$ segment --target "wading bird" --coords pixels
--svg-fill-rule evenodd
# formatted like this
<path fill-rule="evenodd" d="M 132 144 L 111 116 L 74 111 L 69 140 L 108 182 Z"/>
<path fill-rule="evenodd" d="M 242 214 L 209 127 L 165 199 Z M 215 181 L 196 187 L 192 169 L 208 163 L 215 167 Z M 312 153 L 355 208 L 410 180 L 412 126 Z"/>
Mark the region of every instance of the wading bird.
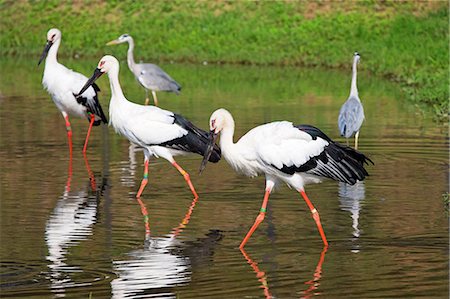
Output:
<path fill-rule="evenodd" d="M 255 222 L 241 243 L 239 248 L 243 248 L 265 216 L 269 196 L 276 183 L 283 182 L 299 192 L 309 207 L 325 246 L 329 246 L 320 221 L 319 213 L 308 198 L 304 190 L 304 185 L 310 183 L 318 183 L 323 178 L 329 178 L 351 184 L 355 184 L 357 180 L 363 180 L 368 174 L 362 165 L 371 160 L 361 153 L 351 148 L 335 142 L 318 129 L 309 125 L 294 125 L 290 122 L 286 121 L 273 122 L 255 127 L 239 139 L 238 143 L 233 143 L 233 139 L 235 124 L 232 116 L 226 109 L 218 109 L 210 116 L 210 143 L 200 167 L 200 173 L 205 168 L 209 155 L 220 133 L 220 147 L 224 157 L 234 170 L 250 177 L 254 177 L 260 174 L 265 174 L 266 180 L 265 194 L 260 212 Z"/>
<path fill-rule="evenodd" d="M 150 156 L 161 157 L 167 160 L 183 175 L 191 190 L 196 199 L 198 196 L 192 184 L 188 173 L 181 168 L 172 156 L 193 153 L 204 155 L 209 143 L 208 133 L 196 127 L 189 121 L 180 115 L 174 113 L 154 106 L 145 106 L 133 103 L 127 100 L 124 95 L 121 88 L 118 77 L 119 73 L 119 62 L 114 56 L 106 55 L 100 61 L 93 75 L 79 92 L 80 95 L 96 81 L 102 74 L 107 73 L 109 78 L 112 94 L 109 108 L 110 116 L 110 122 L 116 131 L 127 138 L 133 143 L 144 149 L 144 174 L 142 182 L 136 197 L 140 197 L 148 181 L 148 165 Z M 220 159 L 220 149 L 216 146 L 209 149 L 212 154 L 208 159 L 212 162 L 218 162 Z"/>
<path fill-rule="evenodd" d="M 86 137 L 83 149 L 84 154 L 87 149 L 88 141 L 92 127 L 108 122 L 106 117 L 98 100 L 97 94 L 100 90 L 96 84 L 84 91 L 81 95 L 76 98 L 75 95 L 82 87 L 88 78 L 81 74 L 73 71 L 58 62 L 57 57 L 58 49 L 61 42 L 61 31 L 55 28 L 48 30 L 47 37 L 47 43 L 40 58 L 38 65 L 45 59 L 45 66 L 42 84 L 51 96 L 55 104 L 62 114 L 65 120 L 69 145 L 70 156 L 72 153 L 72 134 L 71 125 L 69 121 L 69 114 L 75 116 L 83 118 L 86 117 L 89 121 L 89 128 Z"/>
<path fill-rule="evenodd" d="M 178 95 L 181 90 L 181 86 L 157 65 L 148 63 L 135 63 L 133 51 L 134 49 L 134 40 L 129 34 L 123 34 L 118 39 L 108 42 L 107 45 L 114 45 L 128 42 L 129 47 L 127 53 L 127 61 L 129 68 L 137 80 L 146 90 L 146 96 L 145 105 L 149 104 L 148 90 L 151 90 L 155 106 L 158 106 L 158 101 L 156 93 L 158 91 L 174 92 Z"/>
<path fill-rule="evenodd" d="M 359 148 L 358 147 L 358 143 L 359 131 L 363 122 L 364 118 L 364 110 L 362 104 L 358 95 L 357 82 L 357 65 L 360 59 L 360 55 L 355 51 L 353 60 L 352 77 L 350 95 L 346 102 L 341 107 L 338 119 L 338 124 L 341 136 L 342 136 L 348 139 L 354 134 L 355 136 L 355 149 Z"/>

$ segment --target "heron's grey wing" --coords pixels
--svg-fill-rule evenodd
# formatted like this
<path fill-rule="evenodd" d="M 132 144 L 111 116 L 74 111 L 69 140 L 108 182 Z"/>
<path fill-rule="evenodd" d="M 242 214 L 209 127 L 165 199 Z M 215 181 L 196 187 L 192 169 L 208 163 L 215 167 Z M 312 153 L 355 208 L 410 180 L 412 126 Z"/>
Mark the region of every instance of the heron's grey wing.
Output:
<path fill-rule="evenodd" d="M 338 124 L 341 136 L 348 138 L 357 132 L 360 128 L 364 119 L 364 112 L 363 107 L 360 101 L 355 97 L 350 97 L 343 105 L 340 110 L 338 120 Z"/>
<path fill-rule="evenodd" d="M 181 89 L 181 85 L 180 85 L 171 77 L 159 67 L 154 64 L 141 64 L 140 67 L 139 73 L 137 77 L 138 80 L 145 88 L 156 91 L 165 91 L 179 93 Z"/>

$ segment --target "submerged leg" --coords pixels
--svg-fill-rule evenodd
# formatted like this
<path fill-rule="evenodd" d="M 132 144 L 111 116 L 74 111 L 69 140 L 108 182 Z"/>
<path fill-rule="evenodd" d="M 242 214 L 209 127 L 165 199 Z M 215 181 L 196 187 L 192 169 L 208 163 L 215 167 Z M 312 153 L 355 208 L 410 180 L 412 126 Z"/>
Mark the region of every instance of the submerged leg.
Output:
<path fill-rule="evenodd" d="M 68 140 L 69 146 L 69 150 L 70 158 L 72 158 L 72 135 L 71 124 L 70 124 L 68 115 L 66 112 L 62 111 L 62 114 L 65 120 L 65 122 L 67 133 Z"/>
<path fill-rule="evenodd" d="M 85 164 L 88 174 L 91 185 L 92 190 L 95 191 L 97 190 L 96 185 L 95 177 L 91 169 L 88 161 L 87 156 L 85 152 L 83 152 L 83 156 Z"/>
<path fill-rule="evenodd" d="M 137 200 L 141 208 L 141 212 L 143 216 L 145 229 L 145 238 L 146 240 L 149 239 L 150 235 L 150 229 L 149 218 L 147 210 L 145 205 L 139 197 L 137 197 Z"/>
<path fill-rule="evenodd" d="M 141 195 L 144 189 L 148 182 L 148 172 L 149 158 L 147 157 L 145 157 L 144 164 L 144 170 L 143 179 L 142 179 L 140 187 L 138 192 L 136 196 L 136 198 L 140 198 Z"/>
<path fill-rule="evenodd" d="M 187 183 L 191 191 L 194 196 L 194 198 L 198 198 L 198 195 L 190 179 L 190 175 L 183 169 L 178 165 L 176 161 L 173 161 L 172 164 L 183 176 Z"/>
<path fill-rule="evenodd" d="M 266 180 L 266 186 L 265 193 L 262 205 L 259 213 L 254 223 L 241 243 L 239 247 L 241 249 L 243 248 L 251 236 L 262 221 L 264 220 L 266 212 L 269 196 L 273 188 L 274 184 L 274 182 L 270 180 Z"/>
<path fill-rule="evenodd" d="M 152 94 L 154 102 L 154 105 L 157 106 L 158 106 L 158 101 L 157 97 L 156 92 L 152 90 Z"/>
<path fill-rule="evenodd" d="M 300 192 L 302 196 L 309 208 L 315 221 L 320 234 L 324 244 L 324 246 L 328 246 L 328 243 L 326 238 L 320 221 L 320 217 L 318 212 L 309 199 L 306 194 L 302 189 Z"/>
<path fill-rule="evenodd" d="M 83 153 L 86 153 L 87 149 L 88 142 L 90 135 L 93 124 L 95 120 L 95 115 L 89 112 L 88 111 L 88 115 L 90 116 L 90 122 L 88 130 L 85 141 L 83 149 Z"/>
<path fill-rule="evenodd" d="M 355 150 L 359 149 L 358 148 L 358 145 L 359 131 L 357 131 L 355 135 Z"/>
<path fill-rule="evenodd" d="M 145 105 L 148 105 L 149 104 L 149 100 L 148 91 L 149 90 L 145 89 L 146 93 Z"/>

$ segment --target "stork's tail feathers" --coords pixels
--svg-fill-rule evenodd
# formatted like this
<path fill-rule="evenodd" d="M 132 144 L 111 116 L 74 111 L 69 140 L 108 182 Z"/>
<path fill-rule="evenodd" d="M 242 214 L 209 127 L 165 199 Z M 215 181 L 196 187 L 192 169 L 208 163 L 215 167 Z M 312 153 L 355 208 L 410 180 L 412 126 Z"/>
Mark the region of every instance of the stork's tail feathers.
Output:
<path fill-rule="evenodd" d="M 326 177 L 353 185 L 358 181 L 362 181 L 369 175 L 367 171 L 364 167 L 365 164 L 373 163 L 373 161 L 362 153 L 352 148 L 333 141 L 324 133 L 319 129 L 315 127 L 307 125 L 298 125 L 297 128 L 310 134 L 314 140 L 319 137 L 325 140 L 329 143 L 320 155 L 311 159 L 307 172 L 316 175 Z"/>

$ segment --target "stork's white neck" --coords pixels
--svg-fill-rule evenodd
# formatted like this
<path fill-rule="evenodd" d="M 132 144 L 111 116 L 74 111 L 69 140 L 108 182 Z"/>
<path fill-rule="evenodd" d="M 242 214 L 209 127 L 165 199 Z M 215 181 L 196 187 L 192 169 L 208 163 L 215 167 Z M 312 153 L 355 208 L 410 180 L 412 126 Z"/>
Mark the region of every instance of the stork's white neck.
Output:
<path fill-rule="evenodd" d="M 108 71 L 108 75 L 110 83 L 111 93 L 111 101 L 110 106 L 114 101 L 126 100 L 121 87 L 120 84 L 118 76 L 119 74 L 119 66 L 115 67 L 117 68 L 112 68 Z"/>
<path fill-rule="evenodd" d="M 130 37 L 128 40 L 129 48 L 128 46 L 127 57 L 127 62 L 129 67 L 131 71 L 133 71 L 135 66 L 134 53 L 133 55 L 134 47 L 134 40 Z"/>
<path fill-rule="evenodd" d="M 237 145 L 233 142 L 233 138 L 235 129 L 235 124 L 233 119 L 231 115 L 226 115 L 223 128 L 220 132 L 220 142 L 219 142 L 222 153 L 225 158 L 231 166 L 235 166 L 240 157 L 239 152 L 237 148 Z"/>
<path fill-rule="evenodd" d="M 50 48 L 47 55 L 45 63 L 48 64 L 53 64 L 58 63 L 57 59 L 57 55 L 59 47 L 61 42 L 61 38 L 59 38 Z"/>
<path fill-rule="evenodd" d="M 353 62 L 352 75 L 351 88 L 350 93 L 350 97 L 354 96 L 354 97 L 358 98 L 357 81 L 357 59 L 355 58 Z"/>

